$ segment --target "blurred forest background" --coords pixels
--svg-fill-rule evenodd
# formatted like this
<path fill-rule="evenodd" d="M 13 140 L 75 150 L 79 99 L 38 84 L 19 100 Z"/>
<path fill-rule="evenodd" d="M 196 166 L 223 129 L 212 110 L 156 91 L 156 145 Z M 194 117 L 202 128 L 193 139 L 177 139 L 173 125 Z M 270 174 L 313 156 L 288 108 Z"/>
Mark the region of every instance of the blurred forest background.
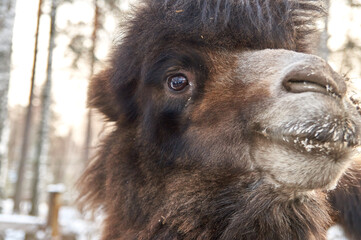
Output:
<path fill-rule="evenodd" d="M 0 239 L 49 239 L 48 230 L 41 227 L 46 221 L 49 209 L 49 192 L 61 193 L 61 205 L 59 219 L 61 239 L 97 239 L 94 227 L 97 221 L 97 214 L 90 215 L 77 210 L 75 205 L 76 193 L 75 184 L 92 155 L 97 142 L 106 129 L 97 113 L 86 108 L 86 95 L 89 79 L 104 66 L 109 51 L 113 42 L 120 40 L 119 26 L 123 18 L 137 0 L 0 0 L 0 194 Z M 324 5 L 330 14 L 319 22 L 320 33 L 319 38 L 315 44 L 317 54 L 330 62 L 334 69 L 347 77 L 352 88 L 349 95 L 353 101 L 358 101 L 361 87 L 361 0 L 324 0 Z"/>

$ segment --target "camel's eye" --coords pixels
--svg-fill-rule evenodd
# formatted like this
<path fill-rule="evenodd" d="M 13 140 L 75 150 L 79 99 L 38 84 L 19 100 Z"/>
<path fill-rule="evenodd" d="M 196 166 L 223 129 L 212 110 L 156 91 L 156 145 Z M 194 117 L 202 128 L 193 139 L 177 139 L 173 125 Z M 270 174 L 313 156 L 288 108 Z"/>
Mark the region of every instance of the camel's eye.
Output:
<path fill-rule="evenodd" d="M 167 83 L 169 88 L 175 91 L 180 91 L 182 90 L 189 85 L 189 84 L 188 80 L 186 76 L 182 74 L 176 74 L 178 75 L 173 75 L 168 77 L 167 79 Z"/>

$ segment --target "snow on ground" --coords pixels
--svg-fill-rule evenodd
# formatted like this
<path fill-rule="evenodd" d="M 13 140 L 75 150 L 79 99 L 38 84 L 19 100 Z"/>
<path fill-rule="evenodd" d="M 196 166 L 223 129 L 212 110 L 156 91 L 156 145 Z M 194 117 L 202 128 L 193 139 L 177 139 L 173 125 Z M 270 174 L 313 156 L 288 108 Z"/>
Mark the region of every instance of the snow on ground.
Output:
<path fill-rule="evenodd" d="M 65 234 L 69 234 L 76 233 L 77 237 L 77 240 L 96 240 L 100 239 L 99 230 L 101 225 L 102 219 L 102 214 L 98 212 L 92 217 L 88 214 L 83 215 L 76 209 L 72 207 L 61 207 L 59 215 L 59 220 L 61 232 Z M 83 220 L 86 219 L 90 219 L 93 218 L 93 221 L 89 220 Z"/>
<path fill-rule="evenodd" d="M 21 229 L 25 231 L 35 231 L 40 227 L 45 225 L 45 220 L 38 217 L 37 217 L 25 215 L 20 215 L 16 214 L 12 215 L 6 214 L 0 214 L 0 231 L 5 231 L 3 230 L 9 229 L 15 225 L 17 229 Z"/>
<path fill-rule="evenodd" d="M 25 232 L 36 232 L 37 239 L 42 240 L 49 239 L 49 232 L 47 232 L 43 226 L 46 226 L 47 207 L 45 203 L 40 207 L 41 217 L 37 217 L 15 214 L 11 214 L 13 205 L 12 200 L 6 200 L 1 203 L 3 210 L 3 214 L 0 214 L 0 239 L 9 240 L 23 240 L 25 236 Z M 75 207 L 65 206 L 60 208 L 59 215 L 59 226 L 60 230 L 63 235 L 75 235 L 77 240 L 100 240 L 99 231 L 102 220 L 102 215 L 100 211 L 97 212 L 92 215 L 88 213 L 81 214 Z"/>
<path fill-rule="evenodd" d="M 343 229 L 340 225 L 334 225 L 328 230 L 327 235 L 327 240 L 349 240 L 345 235 L 345 233 Z"/>

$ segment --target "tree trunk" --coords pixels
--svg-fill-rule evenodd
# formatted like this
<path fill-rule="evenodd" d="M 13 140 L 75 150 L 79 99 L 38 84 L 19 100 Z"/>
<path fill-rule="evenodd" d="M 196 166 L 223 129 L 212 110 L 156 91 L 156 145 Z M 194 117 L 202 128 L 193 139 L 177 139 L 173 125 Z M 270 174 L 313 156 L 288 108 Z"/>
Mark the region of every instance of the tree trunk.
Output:
<path fill-rule="evenodd" d="M 31 80 L 30 92 L 29 97 L 29 101 L 26 114 L 24 130 L 21 149 L 21 154 L 17 174 L 17 180 L 15 189 L 14 204 L 14 212 L 18 213 L 20 210 L 20 203 L 22 198 L 23 186 L 24 174 L 28 152 L 28 145 L 30 134 L 30 130 L 32 117 L 33 105 L 34 85 L 35 77 L 35 73 L 37 58 L 38 46 L 39 26 L 41 13 L 41 9 L 43 0 L 39 0 L 38 7 L 37 23 L 36 24 L 35 41 L 33 61 Z"/>
<path fill-rule="evenodd" d="M 97 0 L 94 0 L 94 7 L 95 11 L 94 18 L 94 23 L 92 35 L 91 37 L 92 43 L 91 47 L 89 51 L 91 57 L 90 58 L 90 66 L 89 79 L 92 79 L 91 78 L 94 73 L 94 67 L 96 59 L 95 54 L 96 45 L 97 39 L 97 34 L 99 27 L 99 7 L 97 3 Z M 89 159 L 90 155 L 90 147 L 92 140 L 92 110 L 89 108 L 88 110 L 87 119 L 86 138 L 85 138 L 83 162 L 86 165 Z"/>
<path fill-rule="evenodd" d="M 329 37 L 328 28 L 328 23 L 329 17 L 328 17 L 330 6 L 330 0 L 324 0 L 325 8 L 325 9 L 327 13 L 324 19 L 324 27 L 322 32 L 320 36 L 319 47 L 319 56 L 323 58 L 323 59 L 327 61 L 329 56 L 329 49 L 327 44 L 328 42 Z"/>
<path fill-rule="evenodd" d="M 13 27 L 15 15 L 15 10 L 16 0 L 1 0 L 0 3 L 0 68 L 0 200 L 2 199 L 4 193 L 7 174 L 7 151 L 9 134 L 7 122 L 8 115 L 7 110 L 7 104 L 10 73 L 11 58 L 12 38 Z"/>
<path fill-rule="evenodd" d="M 40 186 L 44 177 L 46 173 L 46 167 L 48 152 L 48 137 L 50 114 L 51 93 L 52 77 L 52 70 L 53 50 L 55 46 L 55 28 L 56 12 L 58 4 L 58 0 L 52 0 L 51 13 L 50 33 L 49 44 L 49 50 L 47 68 L 47 78 L 43 89 L 41 101 L 42 103 L 41 116 L 41 120 L 38 133 L 35 158 L 34 165 L 32 189 L 32 207 L 30 213 L 32 215 L 38 215 L 38 204 L 40 192 Z"/>

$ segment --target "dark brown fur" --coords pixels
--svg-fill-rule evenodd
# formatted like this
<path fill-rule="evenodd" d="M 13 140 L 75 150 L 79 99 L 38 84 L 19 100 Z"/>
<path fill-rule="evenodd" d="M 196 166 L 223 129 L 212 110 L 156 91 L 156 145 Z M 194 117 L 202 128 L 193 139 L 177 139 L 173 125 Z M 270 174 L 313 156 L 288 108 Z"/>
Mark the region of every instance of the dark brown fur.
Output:
<path fill-rule="evenodd" d="M 138 7 L 129 21 L 124 36 L 112 54 L 108 68 L 94 77 L 89 88 L 89 105 L 104 114 L 110 122 L 114 122 L 114 129 L 103 142 L 97 155 L 82 177 L 81 199 L 93 208 L 102 207 L 106 215 L 102 239 L 253 239 L 324 239 L 326 230 L 330 224 L 329 210 L 323 191 L 329 180 L 284 183 L 272 174 L 272 170 L 253 160 L 254 154 L 259 154 L 252 146 L 272 148 L 275 142 L 268 143 L 255 133 L 262 127 L 257 120 L 270 105 L 278 102 L 272 87 L 284 67 L 295 59 L 306 59 L 317 62 L 329 74 L 334 74 L 320 59 L 293 52 L 308 52 L 316 18 L 322 11 L 318 0 L 254 0 L 144 0 Z M 168 72 L 184 73 L 194 83 L 193 90 L 180 93 L 169 92 L 164 81 Z M 351 143 L 358 130 L 350 130 L 349 136 L 343 133 L 342 137 Z M 249 56 L 243 52 L 263 49 L 285 49 L 274 51 L 268 50 Z M 328 134 L 317 140 L 328 141 L 333 134 Z M 316 113 L 312 120 L 317 122 L 321 113 Z M 314 99 L 325 98 L 319 94 Z M 293 151 L 291 146 L 284 151 Z"/>
<path fill-rule="evenodd" d="M 343 177 L 340 181 L 336 190 L 330 192 L 329 196 L 329 200 L 332 206 L 336 212 L 335 222 L 341 225 L 345 231 L 348 238 L 354 240 L 360 239 L 361 233 L 361 182 L 360 165 L 358 164 Z"/>

